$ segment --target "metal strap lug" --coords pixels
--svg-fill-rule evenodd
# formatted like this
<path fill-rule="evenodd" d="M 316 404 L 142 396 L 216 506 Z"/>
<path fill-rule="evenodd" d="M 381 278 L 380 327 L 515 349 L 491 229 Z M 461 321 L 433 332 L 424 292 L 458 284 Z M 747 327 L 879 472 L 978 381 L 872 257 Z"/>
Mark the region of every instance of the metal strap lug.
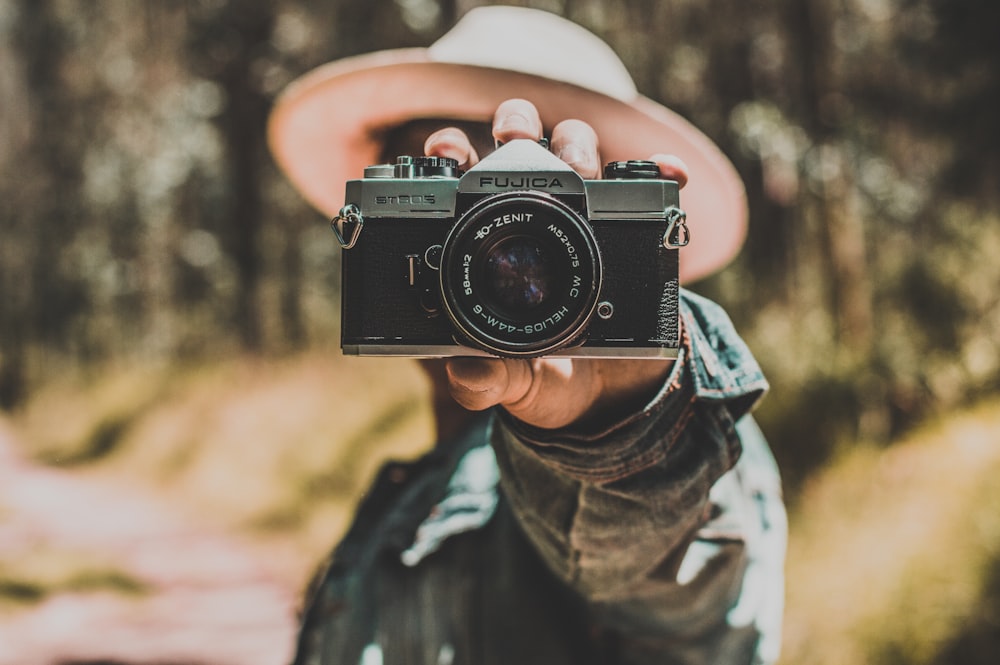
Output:
<path fill-rule="evenodd" d="M 364 225 L 364 220 L 360 210 L 355 204 L 347 204 L 340 210 L 338 215 L 331 220 L 331 227 L 335 234 L 341 246 L 344 250 L 348 250 L 354 247 L 360 235 Z"/>
<path fill-rule="evenodd" d="M 665 212 L 668 225 L 661 242 L 666 249 L 678 249 L 689 244 L 690 240 L 690 231 L 686 223 L 686 213 L 682 210 L 674 206 L 669 206 Z"/>

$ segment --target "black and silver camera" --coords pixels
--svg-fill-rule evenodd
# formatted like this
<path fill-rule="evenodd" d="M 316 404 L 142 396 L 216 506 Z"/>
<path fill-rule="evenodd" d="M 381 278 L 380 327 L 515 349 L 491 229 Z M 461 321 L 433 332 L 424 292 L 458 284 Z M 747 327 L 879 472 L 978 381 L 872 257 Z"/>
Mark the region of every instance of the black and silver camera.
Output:
<path fill-rule="evenodd" d="M 689 238 L 684 215 L 678 206 L 678 183 L 659 179 L 656 163 L 639 161 L 610 163 L 602 180 L 585 180 L 536 141 L 512 140 L 462 175 L 453 159 L 401 156 L 394 165 L 374 165 L 365 170 L 364 178 L 346 183 L 346 204 L 332 224 L 344 249 L 342 264 L 342 347 L 346 354 L 433 357 L 471 355 L 530 357 L 553 354 L 575 357 L 674 357 L 679 345 L 678 298 L 678 250 Z"/>

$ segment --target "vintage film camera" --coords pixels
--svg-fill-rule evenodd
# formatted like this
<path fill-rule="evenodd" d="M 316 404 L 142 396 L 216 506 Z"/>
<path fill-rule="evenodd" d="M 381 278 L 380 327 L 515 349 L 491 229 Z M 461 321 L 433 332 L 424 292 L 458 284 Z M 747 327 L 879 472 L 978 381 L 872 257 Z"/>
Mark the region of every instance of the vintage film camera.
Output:
<path fill-rule="evenodd" d="M 678 249 L 688 241 L 688 230 L 678 202 L 678 183 L 659 179 L 656 163 L 639 161 L 609 163 L 603 180 L 585 180 L 538 142 L 517 139 L 502 146 L 462 175 L 453 159 L 426 157 L 399 157 L 396 164 L 368 166 L 362 179 L 347 182 L 345 206 L 331 224 L 345 250 L 342 259 L 342 347 L 345 354 L 433 357 L 472 355 L 531 357 L 553 354 L 572 357 L 676 357 L 679 342 Z"/>

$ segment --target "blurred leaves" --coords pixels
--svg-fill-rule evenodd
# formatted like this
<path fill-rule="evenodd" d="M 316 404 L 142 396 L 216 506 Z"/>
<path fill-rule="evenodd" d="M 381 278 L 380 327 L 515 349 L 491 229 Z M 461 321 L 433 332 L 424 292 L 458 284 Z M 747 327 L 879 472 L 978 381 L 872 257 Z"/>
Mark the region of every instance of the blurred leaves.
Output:
<path fill-rule="evenodd" d="M 783 468 L 793 518 L 786 662 L 972 663 L 996 648 L 1000 546 L 997 518 L 996 395 L 1000 385 L 1000 68 L 1000 3 L 981 0 L 525 0 L 508 2 L 559 12 L 597 32 L 623 56 L 642 91 L 700 126 L 734 161 L 746 184 L 752 226 L 744 251 L 734 265 L 693 287 L 726 305 L 774 386 L 758 413 Z M 336 356 L 339 254 L 322 218 L 305 206 L 267 157 L 265 122 L 272 101 L 293 78 L 326 61 L 369 51 L 430 44 L 479 0 L 174 0 L 154 3 L 0 0 L 0 407 L 14 409 L 34 458 L 168 488 L 191 508 L 258 532 L 291 534 L 304 572 L 326 549 L 381 457 L 422 449 L 431 431 L 418 377 Z M 0 565 L 0 595 L 30 603 L 58 587 L 136 589 L 102 563 L 82 562 L 66 574 L 62 565 L 10 574 Z M 988 406 L 913 438 L 913 426 L 984 400 Z M 255 366 L 246 353 L 294 357 Z"/>
<path fill-rule="evenodd" d="M 998 230 L 1000 180 L 1000 47 L 990 31 L 1000 12 L 989 0 L 621 1 L 614 8 L 598 0 L 528 0 L 512 3 L 560 12 L 602 35 L 627 61 L 642 93 L 664 102 L 705 130 L 732 158 L 746 181 L 752 224 L 744 253 L 727 271 L 693 286 L 725 304 L 755 349 L 775 389 L 760 414 L 794 487 L 846 440 L 887 441 L 929 415 L 975 399 L 1000 387 Z M 14 406 L 54 376 L 111 362 L 158 363 L 321 347 L 337 336 L 338 255 L 320 217 L 306 207 L 269 161 L 264 127 L 271 100 L 296 76 L 328 60 L 372 50 L 428 44 L 479 0 L 272 0 L 206 0 L 144 4 L 8 0 L 0 6 L 0 165 L 9 176 L 0 181 L 0 404 Z"/>

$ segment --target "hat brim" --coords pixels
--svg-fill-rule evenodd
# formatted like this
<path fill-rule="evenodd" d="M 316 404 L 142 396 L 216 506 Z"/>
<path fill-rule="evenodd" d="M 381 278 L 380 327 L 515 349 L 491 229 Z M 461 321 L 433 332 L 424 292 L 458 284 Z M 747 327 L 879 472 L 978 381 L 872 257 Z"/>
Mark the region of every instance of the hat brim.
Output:
<path fill-rule="evenodd" d="M 690 178 L 682 193 L 682 206 L 688 214 L 691 242 L 681 252 L 681 279 L 688 282 L 709 275 L 726 265 L 738 252 L 746 235 L 747 215 L 745 192 L 737 171 L 710 139 L 679 115 L 643 96 L 627 103 L 584 88 L 518 72 L 430 61 L 426 49 L 400 49 L 347 58 L 315 69 L 290 85 L 277 101 L 270 118 L 268 136 L 274 158 L 306 200 L 326 216 L 333 216 L 342 207 L 345 181 L 361 177 L 365 167 L 380 161 L 382 133 L 387 129 L 417 118 L 442 118 L 490 122 L 499 103 L 514 97 L 528 99 L 537 107 L 544 125 L 549 128 L 563 119 L 576 118 L 589 123 L 597 132 L 603 161 L 645 159 L 656 153 L 675 154 L 687 164 Z"/>

